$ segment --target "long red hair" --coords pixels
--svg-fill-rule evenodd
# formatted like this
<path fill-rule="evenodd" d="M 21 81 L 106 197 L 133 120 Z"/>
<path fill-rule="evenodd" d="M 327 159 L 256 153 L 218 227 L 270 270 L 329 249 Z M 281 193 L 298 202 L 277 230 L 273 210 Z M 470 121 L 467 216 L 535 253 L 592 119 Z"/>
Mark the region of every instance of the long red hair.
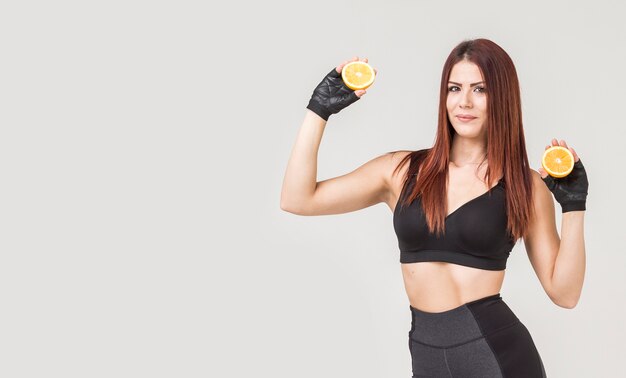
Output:
<path fill-rule="evenodd" d="M 445 234 L 447 179 L 451 145 L 455 132 L 448 118 L 446 105 L 448 90 L 448 82 L 453 65 L 463 60 L 476 64 L 480 69 L 487 86 L 487 162 L 486 178 L 490 188 L 494 180 L 503 176 L 507 207 L 508 223 L 507 227 L 515 242 L 525 234 L 532 214 L 532 178 L 526 150 L 522 119 L 520 89 L 516 69 L 509 55 L 498 45 L 487 39 L 464 40 L 451 51 L 444 65 L 441 78 L 438 123 L 436 138 L 433 148 L 414 151 L 404 157 L 396 167 L 394 173 L 410 159 L 409 167 L 403 182 L 403 189 L 407 184 L 409 179 L 417 180 L 416 184 L 411 192 L 400 205 L 404 207 L 420 196 L 430 233 Z"/>

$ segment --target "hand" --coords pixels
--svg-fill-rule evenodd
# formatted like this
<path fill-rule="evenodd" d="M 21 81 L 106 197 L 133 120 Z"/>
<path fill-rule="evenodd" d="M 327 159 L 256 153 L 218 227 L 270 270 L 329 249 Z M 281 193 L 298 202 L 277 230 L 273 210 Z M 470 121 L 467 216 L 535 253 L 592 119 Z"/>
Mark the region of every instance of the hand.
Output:
<path fill-rule="evenodd" d="M 552 146 L 560 146 L 567 148 L 573 153 L 575 163 L 572 172 L 568 175 L 562 178 L 555 178 L 549 175 L 543 168 L 539 168 L 538 170 L 543 180 L 554 195 L 556 200 L 561 205 L 562 213 L 573 211 L 586 210 L 586 199 L 588 192 L 588 182 L 585 169 L 580 159 L 572 147 L 568 147 L 563 139 L 559 143 L 556 139 L 552 139 Z M 546 149 L 550 148 L 551 146 L 546 146 Z"/>
<path fill-rule="evenodd" d="M 366 90 L 359 90 L 355 91 L 347 87 L 344 83 L 341 77 L 341 73 L 344 66 L 350 62 L 357 61 L 359 57 L 354 57 L 349 61 L 345 61 L 335 68 L 331 70 L 315 89 L 307 106 L 307 108 L 315 113 L 322 118 L 327 121 L 330 115 L 338 113 L 339 111 L 360 99 L 366 92 Z M 367 57 L 361 61 L 368 62 Z M 377 73 L 376 69 L 373 70 Z"/>

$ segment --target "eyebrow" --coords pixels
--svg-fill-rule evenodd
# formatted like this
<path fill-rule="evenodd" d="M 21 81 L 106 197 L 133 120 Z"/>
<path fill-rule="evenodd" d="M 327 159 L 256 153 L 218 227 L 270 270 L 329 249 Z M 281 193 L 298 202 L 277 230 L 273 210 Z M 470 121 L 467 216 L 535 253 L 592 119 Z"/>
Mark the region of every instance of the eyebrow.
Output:
<path fill-rule="evenodd" d="M 472 87 L 482 83 L 484 83 L 484 81 L 479 82 L 470 84 L 470 87 Z M 448 82 L 450 83 L 462 86 L 462 84 L 456 82 L 450 81 Z"/>

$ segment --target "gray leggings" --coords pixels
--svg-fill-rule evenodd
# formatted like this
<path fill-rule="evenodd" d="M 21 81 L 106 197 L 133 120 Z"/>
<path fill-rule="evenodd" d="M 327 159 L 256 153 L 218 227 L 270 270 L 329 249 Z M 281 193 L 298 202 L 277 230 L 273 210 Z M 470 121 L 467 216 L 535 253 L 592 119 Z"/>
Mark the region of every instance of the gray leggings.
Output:
<path fill-rule="evenodd" d="M 498 293 L 462 305 L 447 311 L 436 313 L 424 312 L 409 305 L 412 315 L 411 329 L 409 333 L 409 347 L 412 359 L 413 378 L 422 377 L 436 378 L 445 377 L 489 378 L 502 377 L 545 378 L 546 374 L 541 358 L 529 332 L 511 310 Z"/>

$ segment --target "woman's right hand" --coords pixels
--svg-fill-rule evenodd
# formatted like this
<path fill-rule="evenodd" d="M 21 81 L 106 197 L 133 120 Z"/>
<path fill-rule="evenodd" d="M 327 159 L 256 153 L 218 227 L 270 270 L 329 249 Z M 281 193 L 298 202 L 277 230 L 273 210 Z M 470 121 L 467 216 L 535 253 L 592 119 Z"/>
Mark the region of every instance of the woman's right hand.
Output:
<path fill-rule="evenodd" d="M 345 61 L 331 70 L 315 89 L 307 106 L 307 108 L 315 113 L 323 119 L 327 121 L 330 115 L 338 113 L 339 111 L 360 99 L 366 92 L 366 90 L 360 90 L 354 91 L 346 86 L 341 77 L 341 73 L 343 68 L 347 63 L 357 61 L 359 57 L 354 57 L 349 61 Z M 368 62 L 367 57 L 361 61 Z M 373 70 L 377 73 L 376 69 Z"/>

